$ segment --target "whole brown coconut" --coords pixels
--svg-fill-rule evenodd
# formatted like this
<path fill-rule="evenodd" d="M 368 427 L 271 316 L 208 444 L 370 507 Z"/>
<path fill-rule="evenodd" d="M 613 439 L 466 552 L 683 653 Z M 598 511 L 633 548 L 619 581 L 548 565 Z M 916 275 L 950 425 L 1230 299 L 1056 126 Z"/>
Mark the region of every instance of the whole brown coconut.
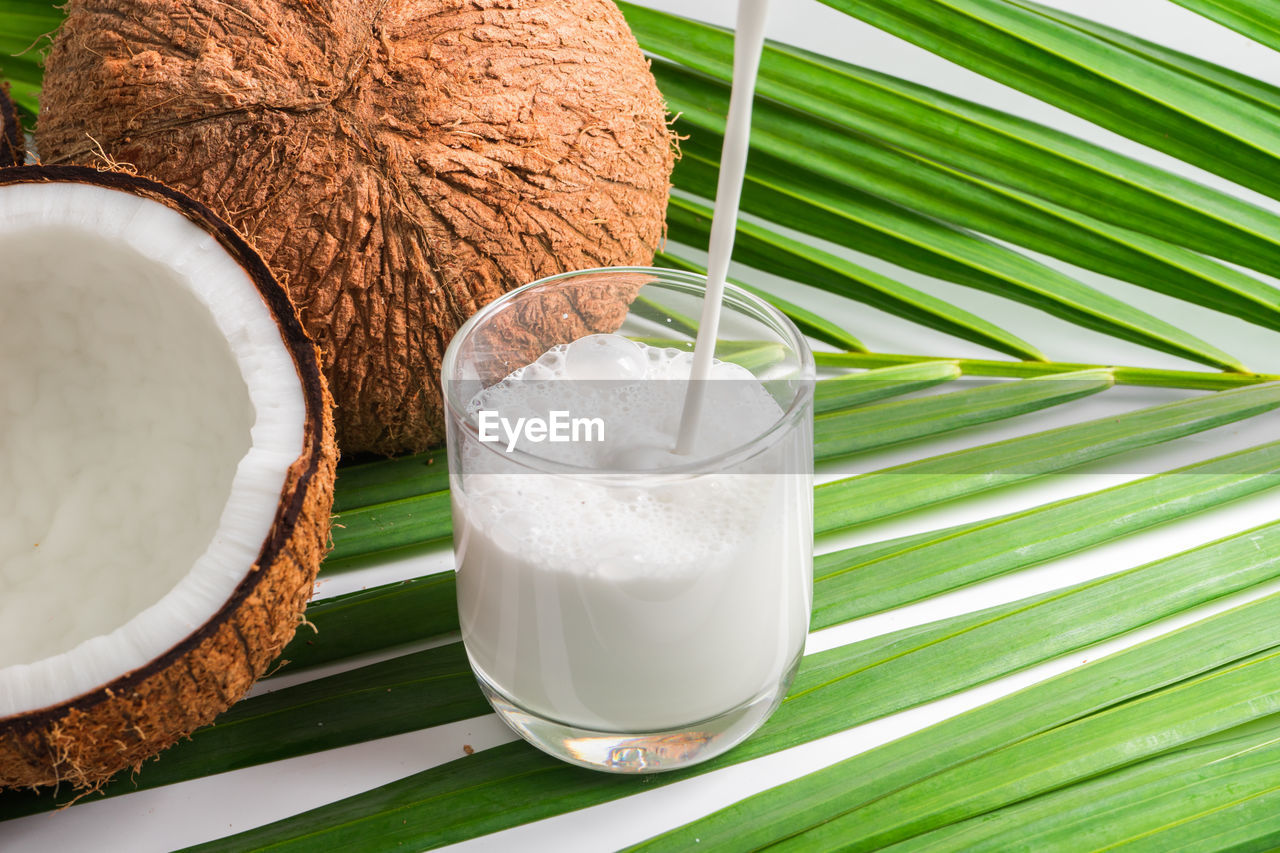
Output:
<path fill-rule="evenodd" d="M 250 239 L 288 289 L 318 346 L 337 406 L 338 443 L 345 451 L 420 451 L 443 438 L 438 370 L 444 349 L 463 319 L 514 286 L 562 271 L 599 266 L 649 264 L 661 237 L 674 152 L 662 97 L 618 8 L 606 0 L 69 0 L 65 22 L 48 56 L 37 142 L 47 162 L 92 162 L 105 155 L 188 193 L 218 210 Z M 584 333 L 620 319 L 620 312 L 582 305 Z"/>

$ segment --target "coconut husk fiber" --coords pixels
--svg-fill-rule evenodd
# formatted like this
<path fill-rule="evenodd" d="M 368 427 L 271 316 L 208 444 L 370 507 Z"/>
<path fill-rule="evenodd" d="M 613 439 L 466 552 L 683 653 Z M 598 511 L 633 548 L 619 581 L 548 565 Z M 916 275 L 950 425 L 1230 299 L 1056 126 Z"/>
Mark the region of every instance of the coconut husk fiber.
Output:
<path fill-rule="evenodd" d="M 25 158 L 25 138 L 15 105 L 11 98 L 8 83 L 0 82 L 0 168 L 24 164 Z"/>

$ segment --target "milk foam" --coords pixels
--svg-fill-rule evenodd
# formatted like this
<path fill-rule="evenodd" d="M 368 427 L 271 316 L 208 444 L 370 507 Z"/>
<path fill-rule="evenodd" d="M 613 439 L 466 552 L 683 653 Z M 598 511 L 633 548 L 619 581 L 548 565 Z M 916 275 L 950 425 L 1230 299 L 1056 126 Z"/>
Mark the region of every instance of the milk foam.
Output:
<path fill-rule="evenodd" d="M 763 484 L 731 473 L 647 488 L 620 488 L 593 480 L 530 475 L 493 449 L 471 444 L 468 453 L 472 473 L 464 489 L 473 515 L 484 518 L 488 534 L 497 542 L 521 548 L 525 557 L 545 569 L 628 578 L 666 576 L 690 571 L 730 551 L 741 538 Z M 505 417 L 548 417 L 554 409 L 603 419 L 605 440 L 534 444 L 521 440 L 516 449 L 592 471 L 643 470 L 694 463 L 740 447 L 773 425 L 784 414 L 774 399 L 745 367 L 718 361 L 713 364 L 713 380 L 732 380 L 707 390 L 712 403 L 693 455 L 675 456 L 673 449 L 693 353 L 647 346 L 616 335 L 595 335 L 555 348 L 474 397 L 467 410 L 473 415 L 482 410 L 497 411 Z"/>
<path fill-rule="evenodd" d="M 482 410 L 499 411 L 506 417 L 548 417 L 552 410 L 568 411 L 572 416 L 600 416 L 606 421 L 605 441 L 534 445 L 525 440 L 515 448 L 539 457 L 594 470 L 646 470 L 692 463 L 735 449 L 755 439 L 783 416 L 780 406 L 749 370 L 735 364 L 715 360 L 706 384 L 707 409 L 691 452 L 679 457 L 673 451 L 693 361 L 693 352 L 653 347 L 616 335 L 598 334 L 552 348 L 533 363 L 516 370 L 504 380 L 478 393 L 470 402 L 467 413 L 474 417 Z"/>

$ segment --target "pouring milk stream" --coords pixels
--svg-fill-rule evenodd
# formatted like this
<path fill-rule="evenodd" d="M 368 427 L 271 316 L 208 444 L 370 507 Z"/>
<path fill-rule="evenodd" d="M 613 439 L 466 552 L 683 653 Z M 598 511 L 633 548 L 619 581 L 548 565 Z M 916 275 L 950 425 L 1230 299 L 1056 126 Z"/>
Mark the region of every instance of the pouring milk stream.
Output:
<path fill-rule="evenodd" d="M 709 247 L 707 287 L 695 348 L 693 365 L 675 452 L 685 456 L 691 451 L 704 400 L 702 389 L 709 377 L 717 338 L 725 284 L 732 254 L 749 149 L 752 107 L 765 36 L 768 0 L 740 0 L 738 22 L 735 38 L 733 83 L 725 133 Z"/>

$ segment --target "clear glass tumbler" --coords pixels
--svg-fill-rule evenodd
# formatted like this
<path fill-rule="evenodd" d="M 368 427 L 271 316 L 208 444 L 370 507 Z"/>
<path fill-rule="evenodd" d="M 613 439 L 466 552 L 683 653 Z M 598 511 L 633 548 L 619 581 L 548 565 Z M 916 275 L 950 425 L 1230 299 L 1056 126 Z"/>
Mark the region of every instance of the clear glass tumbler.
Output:
<path fill-rule="evenodd" d="M 529 284 L 493 302 L 464 324 L 447 349 L 443 366 L 461 634 L 475 675 L 495 711 L 521 736 L 548 753 L 575 764 L 625 774 L 685 767 L 722 753 L 753 733 L 777 707 L 795 675 L 808 629 L 812 594 L 813 357 L 802 335 L 784 315 L 741 288 L 727 287 L 717 341 L 717 369 L 701 390 L 704 401 L 693 452 L 681 456 L 673 450 L 688 383 L 688 366 L 705 291 L 703 276 L 658 268 L 610 268 L 565 274 Z"/>

